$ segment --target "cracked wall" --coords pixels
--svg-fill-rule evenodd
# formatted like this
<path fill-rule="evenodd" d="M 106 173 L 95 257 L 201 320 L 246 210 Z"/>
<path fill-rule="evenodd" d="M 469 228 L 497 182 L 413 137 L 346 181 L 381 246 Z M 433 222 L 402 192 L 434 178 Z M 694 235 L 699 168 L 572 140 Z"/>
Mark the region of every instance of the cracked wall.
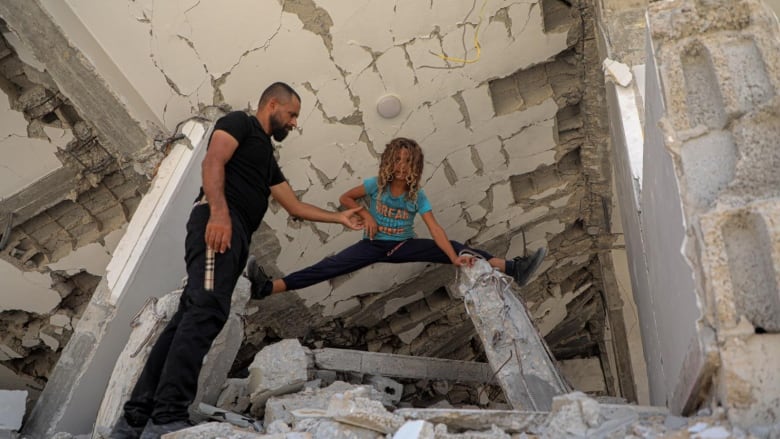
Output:
<path fill-rule="evenodd" d="M 59 90 L 45 68 L 16 36 L 2 24 L 3 35 L 0 39 L 0 110 L 3 114 L 0 129 L 0 148 L 4 156 L 0 181 L 0 278 L 4 279 L 0 297 L 0 324 L 4 328 L 0 337 L 0 361 L 3 372 L 0 383 L 3 388 L 23 388 L 31 391 L 31 400 L 37 397 L 81 315 L 105 269 L 115 245 L 146 187 L 146 179 L 135 172 L 131 165 L 123 165 L 103 146 L 92 128 Z M 41 211 L 27 209 L 46 191 L 54 192 L 47 210 Z"/>

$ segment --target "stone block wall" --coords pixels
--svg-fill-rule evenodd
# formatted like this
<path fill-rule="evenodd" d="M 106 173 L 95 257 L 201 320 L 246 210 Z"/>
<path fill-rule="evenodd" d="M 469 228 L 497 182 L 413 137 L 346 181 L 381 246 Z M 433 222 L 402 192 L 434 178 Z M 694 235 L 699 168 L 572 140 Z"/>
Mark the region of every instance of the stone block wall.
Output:
<path fill-rule="evenodd" d="M 665 144 L 673 159 L 675 172 L 680 188 L 686 235 L 683 251 L 695 271 L 695 292 L 702 316 L 698 324 L 702 353 L 691 356 L 687 372 L 699 383 L 686 389 L 688 401 L 705 399 L 727 407 L 730 420 L 743 425 L 770 424 L 780 421 L 780 379 L 772 371 L 780 358 L 780 318 L 779 266 L 780 232 L 776 224 L 780 207 L 780 175 L 777 171 L 780 160 L 780 100 L 776 94 L 780 83 L 780 29 L 773 13 L 761 1 L 673 0 L 652 3 L 649 8 L 650 29 L 666 110 L 662 123 Z M 706 339 L 708 331 L 714 331 L 714 338 Z"/>

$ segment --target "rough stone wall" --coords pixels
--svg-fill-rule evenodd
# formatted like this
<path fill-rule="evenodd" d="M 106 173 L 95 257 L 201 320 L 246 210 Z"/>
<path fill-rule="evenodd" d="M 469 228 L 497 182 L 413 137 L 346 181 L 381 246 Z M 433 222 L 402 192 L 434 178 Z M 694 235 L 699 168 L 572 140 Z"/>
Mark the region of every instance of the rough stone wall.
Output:
<path fill-rule="evenodd" d="M 652 3 L 649 9 L 651 32 L 667 112 L 662 122 L 666 146 L 672 155 L 681 192 L 687 235 L 684 251 L 696 273 L 696 293 L 702 312 L 699 329 L 702 352 L 692 355 L 687 372 L 692 382 L 681 382 L 689 405 L 694 405 L 707 397 L 726 407 L 731 420 L 743 425 L 770 424 L 780 421 L 777 396 L 780 391 L 775 365 L 780 357 L 778 342 L 780 301 L 778 297 L 778 232 L 776 224 L 778 204 L 778 161 L 777 139 L 780 134 L 780 108 L 777 93 L 780 82 L 780 59 L 777 48 L 780 32 L 777 20 L 761 1 L 709 1 L 675 0 Z"/>
<path fill-rule="evenodd" d="M 144 168 L 141 162 L 123 164 L 102 145 L 89 122 L 85 121 L 62 93 L 46 71 L 41 71 L 25 62 L 0 33 L 0 88 L 9 99 L 11 110 L 22 114 L 26 123 L 27 138 L 49 141 L 54 132 L 63 131 L 70 140 L 56 151 L 56 156 L 63 166 L 39 182 L 0 200 L 0 237 L 3 243 L 0 260 L 22 273 L 7 276 L 22 276 L 28 272 L 40 277 L 53 294 L 47 302 L 31 309 L 16 306 L 17 301 L 2 299 L 7 308 L 0 312 L 0 364 L 17 374 L 20 381 L 37 383 L 32 390 L 39 391 L 69 338 L 102 274 L 99 270 L 72 269 L 65 261 L 78 250 L 107 239 L 128 221 L 148 186 L 148 174 L 136 172 Z M 26 294 L 7 278 L 2 295 L 9 296 Z M 8 136 L 3 153 L 13 156 L 15 143 L 23 143 L 15 136 Z M 45 196 L 48 204 L 30 208 Z"/>

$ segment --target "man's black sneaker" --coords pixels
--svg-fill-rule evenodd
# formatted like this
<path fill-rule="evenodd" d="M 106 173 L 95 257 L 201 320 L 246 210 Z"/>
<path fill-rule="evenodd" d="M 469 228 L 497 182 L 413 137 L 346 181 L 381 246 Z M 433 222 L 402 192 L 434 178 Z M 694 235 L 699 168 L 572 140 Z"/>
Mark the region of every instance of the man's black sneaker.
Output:
<path fill-rule="evenodd" d="M 512 273 L 509 273 L 520 287 L 525 286 L 532 275 L 540 266 L 547 252 L 546 248 L 543 247 L 538 249 L 534 254 L 528 257 L 517 257 L 513 258 L 514 264 L 514 269 Z"/>
<path fill-rule="evenodd" d="M 245 276 L 250 280 L 250 286 L 251 298 L 254 300 L 258 300 L 268 296 L 271 294 L 271 290 L 266 288 L 266 284 L 272 279 L 264 272 L 262 266 L 258 265 L 254 255 L 250 255 L 248 259 Z"/>
<path fill-rule="evenodd" d="M 163 424 L 155 424 L 153 421 L 149 420 L 144 429 L 139 439 L 160 439 L 162 435 L 191 427 L 194 425 L 189 421 L 175 421 Z"/>
<path fill-rule="evenodd" d="M 109 435 L 109 439 L 139 439 L 144 429 L 143 425 L 139 427 L 135 427 L 129 424 L 124 415 L 121 415 L 114 426 Z"/>

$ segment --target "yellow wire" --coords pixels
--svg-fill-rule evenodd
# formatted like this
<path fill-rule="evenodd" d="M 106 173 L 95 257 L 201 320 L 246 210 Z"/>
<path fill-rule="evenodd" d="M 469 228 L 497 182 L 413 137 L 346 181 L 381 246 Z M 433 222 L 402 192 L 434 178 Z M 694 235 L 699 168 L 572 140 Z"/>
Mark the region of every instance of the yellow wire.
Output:
<path fill-rule="evenodd" d="M 448 61 L 467 64 L 474 63 L 480 60 L 481 54 L 481 47 L 478 39 L 479 29 L 481 25 L 483 17 L 484 10 L 488 0 L 484 0 L 480 11 L 479 20 L 475 30 L 474 42 L 474 46 L 476 49 L 476 57 L 472 59 L 457 58 L 435 53 L 431 51 L 432 54 L 438 57 L 443 60 Z"/>

